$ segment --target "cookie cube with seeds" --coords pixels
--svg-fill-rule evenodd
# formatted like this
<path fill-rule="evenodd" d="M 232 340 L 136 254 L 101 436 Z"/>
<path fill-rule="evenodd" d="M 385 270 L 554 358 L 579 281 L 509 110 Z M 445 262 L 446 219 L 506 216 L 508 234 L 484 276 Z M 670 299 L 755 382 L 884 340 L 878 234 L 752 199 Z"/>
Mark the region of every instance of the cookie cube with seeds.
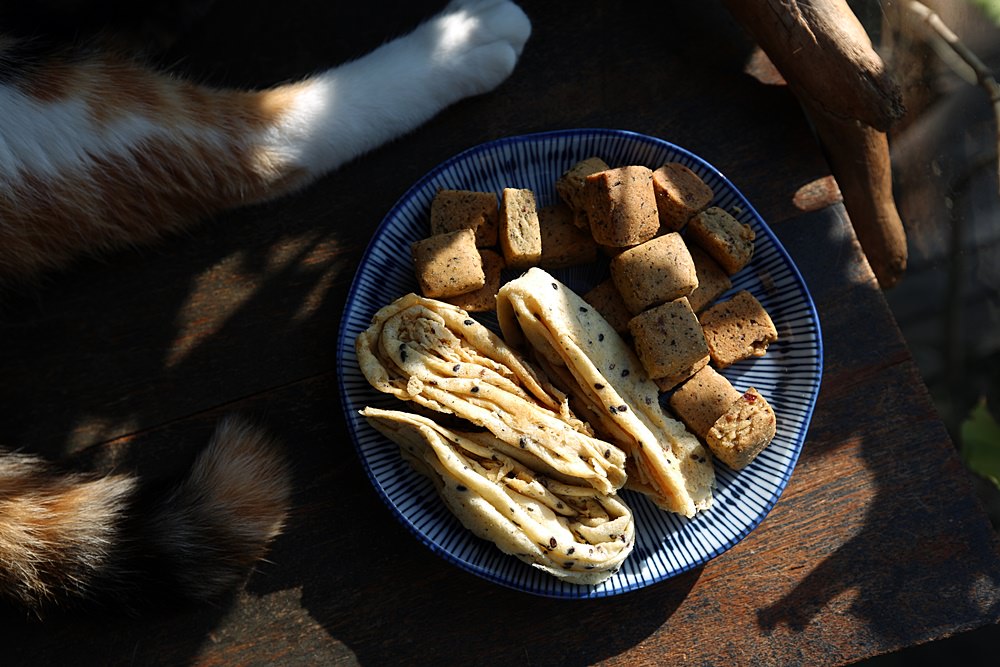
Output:
<path fill-rule="evenodd" d="M 747 466 L 773 439 L 776 434 L 776 420 L 774 411 L 765 399 L 755 388 L 751 387 L 739 397 L 735 403 L 718 419 L 709 430 L 705 439 L 709 448 L 718 459 L 734 470 L 739 470 Z"/>
<path fill-rule="evenodd" d="M 585 181 L 587 176 L 610 168 L 608 164 L 598 157 L 590 157 L 575 164 L 556 181 L 555 186 L 558 195 L 573 213 L 573 221 L 576 226 L 589 231 L 589 222 L 586 211 L 588 207 L 586 198 Z"/>
<path fill-rule="evenodd" d="M 574 224 L 572 211 L 563 203 L 541 207 L 538 212 L 541 237 L 541 257 L 538 264 L 542 268 L 553 269 L 577 266 L 594 262 L 597 256 L 597 246 L 588 231 L 581 229 Z"/>
<path fill-rule="evenodd" d="M 715 259 L 728 275 L 734 275 L 748 264 L 753 254 L 755 234 L 749 225 L 742 223 L 719 207 L 710 207 L 696 216 L 687 224 L 687 238 L 702 248 Z"/>
<path fill-rule="evenodd" d="M 610 263 L 611 276 L 628 309 L 636 315 L 650 307 L 690 295 L 698 284 L 695 266 L 683 238 L 676 231 L 657 237 L 622 252 L 613 258 Z"/>
<path fill-rule="evenodd" d="M 502 271 L 505 265 L 502 257 L 495 251 L 488 249 L 480 249 L 479 252 L 481 257 L 485 280 L 484 286 L 476 290 L 455 296 L 443 298 L 443 301 L 459 307 L 468 312 L 487 312 L 496 310 L 496 296 L 500 288 Z"/>
<path fill-rule="evenodd" d="M 499 243 L 507 266 L 511 268 L 527 268 L 538 263 L 541 257 L 542 247 L 541 234 L 536 201 L 533 191 L 529 189 L 505 188 L 502 192 L 500 208 Z"/>
<path fill-rule="evenodd" d="M 670 397 L 669 402 L 672 411 L 688 428 L 693 433 L 704 440 L 710 429 L 720 417 L 726 413 L 740 397 L 741 393 L 733 386 L 727 378 L 719 373 L 710 365 L 706 365 L 676 389 Z"/>
<path fill-rule="evenodd" d="M 682 297 L 641 313 L 630 320 L 629 329 L 634 339 L 636 352 L 647 373 L 663 391 L 669 390 L 704 367 L 709 361 L 708 347 L 699 322 L 686 297 Z"/>
<path fill-rule="evenodd" d="M 616 332 L 622 335 L 629 335 L 629 322 L 632 315 L 626 307 L 619 292 L 611 279 L 606 279 L 583 295 L 583 299 L 600 313 Z"/>
<path fill-rule="evenodd" d="M 645 166 L 633 165 L 597 172 L 586 177 L 587 214 L 590 222 L 590 231 L 597 243 L 616 247 L 637 245 L 654 237 L 659 229 L 659 222 L 652 182 L 652 171 Z"/>
<path fill-rule="evenodd" d="M 729 277 L 719 264 L 698 246 L 688 244 L 688 248 L 696 270 L 698 285 L 688 297 L 693 310 L 700 312 L 732 287 L 732 283 Z"/>
<path fill-rule="evenodd" d="M 653 172 L 653 183 L 661 226 L 661 230 L 678 231 L 694 216 L 706 208 L 711 202 L 714 196 L 713 190 L 689 168 L 679 163 L 673 162 L 662 166 Z"/>
<path fill-rule="evenodd" d="M 699 318 L 713 363 L 721 370 L 740 360 L 764 356 L 770 343 L 776 341 L 778 337 L 776 329 L 768 313 L 756 298 L 746 290 L 742 290 L 729 299 L 716 304 L 703 312 Z"/>
<path fill-rule="evenodd" d="M 430 220 L 431 235 L 453 232 L 465 228 L 474 229 L 477 247 L 488 247 L 496 245 L 498 228 L 498 206 L 496 194 L 492 192 L 484 192 L 461 190 L 442 189 L 435 196 L 431 203 Z"/>
<path fill-rule="evenodd" d="M 430 298 L 450 297 L 480 289 L 485 285 L 485 276 L 479 251 L 475 244 L 475 233 L 470 229 L 464 229 L 454 232 L 436 235 L 414 242 L 411 246 L 411 253 L 421 291 L 424 296 Z"/>

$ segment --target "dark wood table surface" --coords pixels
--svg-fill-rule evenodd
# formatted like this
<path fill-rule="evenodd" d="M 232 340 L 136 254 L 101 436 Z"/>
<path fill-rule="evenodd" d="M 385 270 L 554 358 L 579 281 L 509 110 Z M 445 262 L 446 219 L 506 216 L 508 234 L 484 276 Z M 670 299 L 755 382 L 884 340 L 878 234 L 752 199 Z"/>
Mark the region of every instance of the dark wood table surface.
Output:
<path fill-rule="evenodd" d="M 152 477 L 178 472 L 206 441 L 218 417 L 234 411 L 252 417 L 285 442 L 296 474 L 291 524 L 242 591 L 213 607 L 155 609 L 134 618 L 110 613 L 59 616 L 40 624 L 3 611 L 4 664 L 566 664 L 843 664 L 997 622 L 1000 617 L 999 545 L 850 227 L 828 168 L 795 102 L 782 86 L 764 85 L 742 72 L 752 46 L 718 3 L 559 3 L 523 2 L 535 25 L 515 75 L 496 92 L 458 104 L 409 136 L 354 162 L 298 196 L 226 215 L 159 246 L 86 262 L 33 288 L 4 296 L 0 312 L 0 442 L 55 456 L 72 455 L 91 468 L 130 464 Z M 485 582 L 433 556 L 396 522 L 371 487 L 352 448 L 338 401 L 334 343 L 348 287 L 367 242 L 380 219 L 410 185 L 439 162 L 474 144 L 509 135 L 571 127 L 613 127 L 659 136 L 696 152 L 729 176 L 769 222 L 803 273 L 819 312 L 825 344 L 824 381 L 801 458 L 781 499 L 762 524 L 737 546 L 694 571 L 633 593 L 597 601 L 562 601 L 526 595 Z M 360 55 L 434 11 L 432 2 L 388 10 L 376 3 L 217 1 L 210 16 L 166 55 L 179 70 L 219 84 L 261 87 Z"/>

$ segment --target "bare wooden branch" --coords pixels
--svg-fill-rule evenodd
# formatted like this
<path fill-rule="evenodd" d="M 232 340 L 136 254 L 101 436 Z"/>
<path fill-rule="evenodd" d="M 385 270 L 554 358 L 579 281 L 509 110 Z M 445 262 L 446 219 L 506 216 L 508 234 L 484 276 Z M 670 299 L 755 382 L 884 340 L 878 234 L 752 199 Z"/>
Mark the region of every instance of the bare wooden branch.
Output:
<path fill-rule="evenodd" d="M 901 92 L 872 46 L 870 39 L 855 15 L 843 0 L 724 0 L 731 14 L 749 31 L 785 78 L 798 81 L 807 95 L 820 103 L 831 114 L 845 118 L 856 119 L 884 132 L 904 114 Z"/>
<path fill-rule="evenodd" d="M 902 95 L 854 13 L 844 0 L 725 0 L 730 11 L 757 42 L 783 76 L 813 123 L 843 196 L 850 220 L 881 287 L 892 287 L 904 273 L 908 255 L 905 231 L 892 195 L 891 166 L 885 130 L 903 114 Z"/>

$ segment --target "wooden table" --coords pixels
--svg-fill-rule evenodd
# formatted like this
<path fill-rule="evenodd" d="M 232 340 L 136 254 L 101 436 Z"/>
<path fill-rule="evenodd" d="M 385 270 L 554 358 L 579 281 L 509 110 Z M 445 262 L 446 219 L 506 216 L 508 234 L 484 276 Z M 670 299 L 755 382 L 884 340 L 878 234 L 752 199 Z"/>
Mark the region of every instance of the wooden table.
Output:
<path fill-rule="evenodd" d="M 40 625 L 3 612 L 4 664 L 415 664 L 842 664 L 997 622 L 1000 612 L 1000 555 L 997 542 L 847 221 L 836 188 L 799 110 L 785 88 L 764 85 L 742 73 L 751 45 L 716 3 L 548 3 L 524 2 L 535 29 L 516 74 L 495 93 L 463 102 L 411 135 L 352 164 L 297 197 L 231 214 L 158 247 L 86 262 L 21 294 L 5 296 L 0 327 L 0 441 L 53 455 L 73 454 L 87 466 L 134 465 L 151 477 L 179 471 L 205 441 L 220 415 L 235 411 L 254 417 L 285 442 L 296 472 L 295 506 L 289 527 L 242 592 L 215 607 L 160 609 L 133 619 L 110 614 L 59 617 Z M 336 388 L 334 343 L 347 290 L 361 253 L 381 217 L 410 184 L 443 159 L 479 142 L 514 134 L 570 127 L 617 127 L 666 138 L 699 154 L 730 176 L 773 227 L 803 273 L 820 314 L 825 344 L 824 382 L 804 450 L 784 495 L 763 523 L 736 547 L 692 572 L 628 595 L 596 601 L 562 601 L 533 597 L 487 583 L 434 557 L 394 521 L 367 481 L 346 433 Z M 207 82 L 265 85 L 356 56 L 432 11 L 418 3 L 390 16 L 376 5 L 342 9 L 300 0 L 273 3 L 218 1 L 211 17 L 168 56 Z"/>

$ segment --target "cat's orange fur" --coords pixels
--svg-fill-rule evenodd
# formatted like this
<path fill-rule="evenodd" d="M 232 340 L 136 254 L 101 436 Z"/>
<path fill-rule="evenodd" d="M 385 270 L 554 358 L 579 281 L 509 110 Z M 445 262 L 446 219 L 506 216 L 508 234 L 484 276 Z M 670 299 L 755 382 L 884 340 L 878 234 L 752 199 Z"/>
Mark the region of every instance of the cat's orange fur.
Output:
<path fill-rule="evenodd" d="M 27 172 L 6 186 L 0 203 L 0 278 L 22 279 L 65 265 L 78 255 L 147 243 L 196 223 L 224 209 L 268 199 L 300 186 L 308 177 L 304 168 L 277 162 L 246 139 L 271 128 L 293 100 L 299 83 L 258 92 L 211 89 L 150 70 L 129 60 L 109 54 L 101 54 L 82 62 L 54 61 L 38 69 L 17 89 L 42 104 L 57 104 L 66 100 L 83 100 L 98 133 L 125 116 L 135 114 L 173 124 L 211 127 L 225 143 L 210 146 L 182 136 L 151 137 L 129 148 L 125 155 L 96 156 L 85 174 L 72 169 L 55 177 Z"/>
<path fill-rule="evenodd" d="M 67 266 L 77 256 L 155 241 L 228 208 L 271 198 L 304 185 L 358 155 L 415 128 L 451 102 L 492 89 L 509 75 L 530 32 L 530 23 L 516 6 L 505 0 L 456 0 L 439 16 L 363 58 L 301 81 L 259 92 L 211 89 L 150 70 L 125 58 L 98 52 L 17 62 L 22 42 L 0 36 L 0 286 Z M 130 607 L 151 584 L 182 597 L 207 600 L 238 584 L 283 526 L 291 485 L 283 459 L 259 429 L 227 420 L 184 478 L 165 491 L 145 490 L 133 475 L 98 476 L 66 471 L 32 456 L 0 451 L 0 596 L 39 615 L 51 606 L 96 599 Z"/>

